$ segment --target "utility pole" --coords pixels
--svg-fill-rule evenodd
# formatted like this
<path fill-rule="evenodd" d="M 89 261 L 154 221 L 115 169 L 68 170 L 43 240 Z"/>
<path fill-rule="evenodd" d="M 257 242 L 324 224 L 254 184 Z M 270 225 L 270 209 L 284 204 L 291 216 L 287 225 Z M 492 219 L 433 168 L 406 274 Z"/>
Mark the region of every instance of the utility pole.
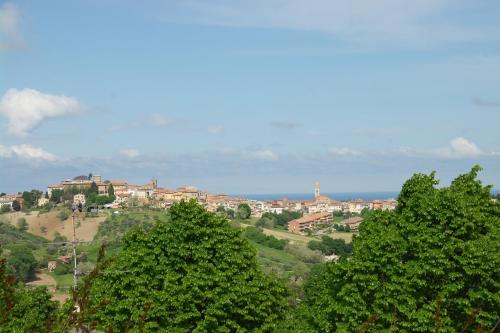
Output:
<path fill-rule="evenodd" d="M 75 217 L 75 213 L 77 209 L 76 205 L 73 205 L 72 221 L 73 233 L 73 238 L 72 242 L 74 263 L 73 276 L 73 290 L 77 289 L 78 280 L 77 273 L 77 266 L 76 245 L 76 238 Z"/>

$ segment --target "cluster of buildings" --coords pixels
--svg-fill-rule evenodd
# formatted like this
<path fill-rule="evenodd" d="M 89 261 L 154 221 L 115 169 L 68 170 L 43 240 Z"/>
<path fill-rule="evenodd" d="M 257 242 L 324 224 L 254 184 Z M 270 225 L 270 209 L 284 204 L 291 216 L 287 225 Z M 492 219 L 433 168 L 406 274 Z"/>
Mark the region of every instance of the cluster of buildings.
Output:
<path fill-rule="evenodd" d="M 106 206 L 110 208 L 118 208 L 126 206 L 135 206 L 148 205 L 153 207 L 166 209 L 176 202 L 194 199 L 204 206 L 208 210 L 213 212 L 222 207 L 226 210 L 232 210 L 236 212 L 240 204 L 249 204 L 253 217 L 260 217 L 265 213 L 271 213 L 280 214 L 286 211 L 300 212 L 304 214 L 302 218 L 289 223 L 289 232 L 302 232 L 307 229 L 311 229 L 320 224 L 331 222 L 332 213 L 361 213 L 363 209 L 372 209 L 391 210 L 396 207 L 395 199 L 370 201 L 360 200 L 338 201 L 320 194 L 320 184 L 316 182 L 314 190 L 314 200 L 289 200 L 285 198 L 278 200 L 262 201 L 205 192 L 191 186 L 185 186 L 174 189 L 159 187 L 156 179 L 152 179 L 149 183 L 141 185 L 130 184 L 125 180 L 103 180 L 100 175 L 82 176 L 66 180 L 47 186 L 47 195 L 39 199 L 38 204 L 41 206 L 48 203 L 51 196 L 58 190 L 74 193 L 73 203 L 85 205 L 86 201 L 85 192 L 95 183 L 99 195 L 107 196 L 111 186 L 116 200 Z M 5 195 L 0 198 L 0 206 L 7 205 L 12 206 L 12 201 L 17 200 L 22 204 L 22 196 L 16 195 Z M 352 221 L 351 229 L 355 231 L 360 221 Z"/>
<path fill-rule="evenodd" d="M 95 183 L 98 191 L 98 195 L 108 196 L 112 186 L 115 198 L 114 202 L 108 205 L 111 208 L 118 208 L 125 205 L 152 205 L 159 208 L 166 208 L 171 204 L 183 200 L 195 199 L 199 201 L 203 201 L 207 194 L 193 187 L 188 186 L 175 189 L 163 188 L 159 187 L 156 179 L 152 179 L 149 183 L 142 185 L 129 184 L 126 180 L 103 180 L 101 176 L 97 175 L 89 177 L 78 177 L 74 179 L 65 180 L 47 187 L 47 193 L 49 198 L 52 196 L 55 190 L 70 191 L 75 192 L 75 189 L 88 189 Z M 73 203 L 86 205 L 85 190 L 80 193 L 76 193 L 73 198 Z"/>
<path fill-rule="evenodd" d="M 23 195 L 19 194 L 5 194 L 0 196 L 0 210 L 1 210 L 5 209 L 3 208 L 8 206 L 11 211 L 13 208 L 14 201 L 17 201 L 22 208 L 24 201 Z"/>

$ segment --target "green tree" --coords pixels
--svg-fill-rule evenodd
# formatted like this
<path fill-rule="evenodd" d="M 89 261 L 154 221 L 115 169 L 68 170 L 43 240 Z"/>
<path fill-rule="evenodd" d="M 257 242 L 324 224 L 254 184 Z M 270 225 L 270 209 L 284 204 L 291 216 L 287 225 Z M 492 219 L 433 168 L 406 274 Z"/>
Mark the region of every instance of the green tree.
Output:
<path fill-rule="evenodd" d="M 88 191 L 88 195 L 92 195 L 93 194 L 98 195 L 99 192 L 98 189 L 97 185 L 94 180 L 91 184 L 91 185 Z"/>
<path fill-rule="evenodd" d="M 17 222 L 17 226 L 19 230 L 23 231 L 27 231 L 28 229 L 28 224 L 25 218 L 19 218 Z"/>
<path fill-rule="evenodd" d="M 246 219 L 250 218 L 251 214 L 251 209 L 249 205 L 245 203 L 241 203 L 243 204 L 239 204 L 237 210 L 237 217 L 240 219 Z"/>
<path fill-rule="evenodd" d="M 0 324 L 0 331 L 5 333 L 30 332 L 48 332 L 52 321 L 58 308 L 57 302 L 51 300 L 51 296 L 46 287 L 39 287 L 31 288 L 19 286 L 15 290 L 13 307 L 10 310 L 4 324 Z"/>
<path fill-rule="evenodd" d="M 24 206 L 28 209 L 30 209 L 37 206 L 38 200 L 38 199 L 42 198 L 43 192 L 34 189 L 29 192 L 27 191 L 23 192 L 23 196 Z"/>
<path fill-rule="evenodd" d="M 108 195 L 110 196 L 114 196 L 114 188 L 112 184 L 110 183 L 108 187 Z"/>
<path fill-rule="evenodd" d="M 21 210 L 21 206 L 18 200 L 14 200 L 12 203 L 12 209 L 15 211 L 19 211 Z"/>
<path fill-rule="evenodd" d="M 246 331 L 271 332 L 282 315 L 286 305 L 284 285 L 277 280 L 264 274 L 259 267 L 253 247 L 241 237 L 239 230 L 231 228 L 224 217 L 208 212 L 194 201 L 177 203 L 169 209 L 170 223 L 158 222 L 149 233 L 137 228 L 128 233 L 124 239 L 122 252 L 96 279 L 92 289 L 90 309 L 95 314 L 93 318 L 104 329 L 111 327 L 117 332 L 126 330 L 137 331 L 141 328 L 146 332 L 240 332 Z"/>
<path fill-rule="evenodd" d="M 8 205 L 2 205 L 0 209 L 0 213 L 6 213 L 11 211 L 11 207 Z"/>
<path fill-rule="evenodd" d="M 11 275 L 15 276 L 18 281 L 26 282 L 34 278 L 37 264 L 36 260 L 32 253 L 31 249 L 27 246 L 22 244 L 16 244 L 9 247 L 10 253 L 7 259 L 7 272 Z"/>
<path fill-rule="evenodd" d="M 438 183 L 433 173 L 429 175 L 417 174 L 405 183 L 399 196 L 397 209 L 393 212 L 375 211 L 361 224 L 359 236 L 353 239 L 354 254 L 351 259 L 335 264 L 328 263 L 320 276 L 315 278 L 313 286 L 306 288 L 306 302 L 308 306 L 309 320 L 317 330 L 327 332 L 352 332 L 361 328 L 368 332 L 394 331 L 403 332 L 466 332 L 492 330 L 499 319 L 500 299 L 500 270 L 500 238 L 500 204 L 490 201 L 490 187 L 483 187 L 476 178 L 480 167 L 474 167 L 470 173 L 457 177 L 449 187 L 435 188 Z"/>
<path fill-rule="evenodd" d="M 57 302 L 51 301 L 51 296 L 45 287 L 27 288 L 20 284 L 15 285 L 15 279 L 11 276 L 7 276 L 7 262 L 4 258 L 0 257 L 0 332 L 5 333 L 30 332 L 36 333 L 49 332 L 49 328 L 57 309 Z"/>
<path fill-rule="evenodd" d="M 62 198 L 64 194 L 64 190 L 60 189 L 53 189 L 51 192 L 50 201 L 56 204 L 61 202 Z"/>

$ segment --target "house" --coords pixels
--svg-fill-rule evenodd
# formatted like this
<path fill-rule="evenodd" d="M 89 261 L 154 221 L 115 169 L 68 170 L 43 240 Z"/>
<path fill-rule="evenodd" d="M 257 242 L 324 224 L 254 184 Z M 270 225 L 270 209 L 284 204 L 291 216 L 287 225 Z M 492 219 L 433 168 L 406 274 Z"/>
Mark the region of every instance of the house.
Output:
<path fill-rule="evenodd" d="M 316 228 L 318 225 L 330 223 L 332 219 L 332 214 L 327 212 L 320 212 L 317 213 L 306 215 L 298 219 L 293 220 L 288 223 L 288 231 L 295 233 L 300 233 L 306 230 Z"/>
<path fill-rule="evenodd" d="M 64 263 L 64 264 L 68 264 L 71 263 L 72 257 L 73 256 L 69 256 L 65 255 L 66 256 L 62 256 L 58 257 L 58 260 Z"/>
<path fill-rule="evenodd" d="M 350 230 L 353 231 L 357 231 L 359 227 L 363 220 L 363 218 L 358 216 L 354 216 L 354 217 L 349 218 L 342 221 L 340 222 L 345 226 L 349 226 Z"/>
<path fill-rule="evenodd" d="M 49 197 L 52 197 L 52 191 L 55 190 L 63 190 L 64 188 L 64 186 L 60 183 L 56 183 L 58 184 L 53 184 L 48 186 L 47 188 L 47 192 Z"/>
<path fill-rule="evenodd" d="M 114 186 L 113 187 L 115 195 L 119 193 L 123 193 L 127 192 L 128 186 L 128 185 L 127 181 L 123 180 L 113 180 L 109 183 Z"/>
<path fill-rule="evenodd" d="M 5 195 L 0 197 L 0 208 L 2 208 L 5 206 L 7 206 L 12 209 L 12 204 L 15 199 L 16 201 L 16 195 Z"/>
<path fill-rule="evenodd" d="M 40 197 L 42 198 L 38 199 L 37 205 L 39 206 L 43 206 L 49 203 L 49 199 L 44 197 Z"/>
<path fill-rule="evenodd" d="M 47 268 L 48 272 L 54 272 L 54 270 L 55 270 L 57 266 L 57 262 L 55 261 L 48 261 Z"/>
<path fill-rule="evenodd" d="M 81 193 L 74 195 L 73 199 L 73 203 L 76 205 L 80 205 L 79 204 L 85 205 L 86 201 L 86 199 L 85 194 Z"/>

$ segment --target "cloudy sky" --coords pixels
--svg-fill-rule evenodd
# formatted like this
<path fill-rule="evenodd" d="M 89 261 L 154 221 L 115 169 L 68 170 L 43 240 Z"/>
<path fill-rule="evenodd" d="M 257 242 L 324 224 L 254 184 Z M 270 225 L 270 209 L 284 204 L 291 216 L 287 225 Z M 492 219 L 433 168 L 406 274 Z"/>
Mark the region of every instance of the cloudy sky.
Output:
<path fill-rule="evenodd" d="M 242 193 L 310 192 L 313 182 L 319 179 L 325 192 L 396 191 L 412 173 L 437 171 L 444 184 L 476 164 L 483 166 L 482 180 L 500 188 L 500 1 L 483 0 L 371 0 L 169 0 L 134 1 L 100 0 L 72 1 L 28 1 L 0 2 L 0 192 L 12 192 L 44 187 L 59 180 L 91 172 L 110 179 L 124 179 L 141 184 L 156 176 L 161 186 L 194 185 L 213 192 Z"/>

